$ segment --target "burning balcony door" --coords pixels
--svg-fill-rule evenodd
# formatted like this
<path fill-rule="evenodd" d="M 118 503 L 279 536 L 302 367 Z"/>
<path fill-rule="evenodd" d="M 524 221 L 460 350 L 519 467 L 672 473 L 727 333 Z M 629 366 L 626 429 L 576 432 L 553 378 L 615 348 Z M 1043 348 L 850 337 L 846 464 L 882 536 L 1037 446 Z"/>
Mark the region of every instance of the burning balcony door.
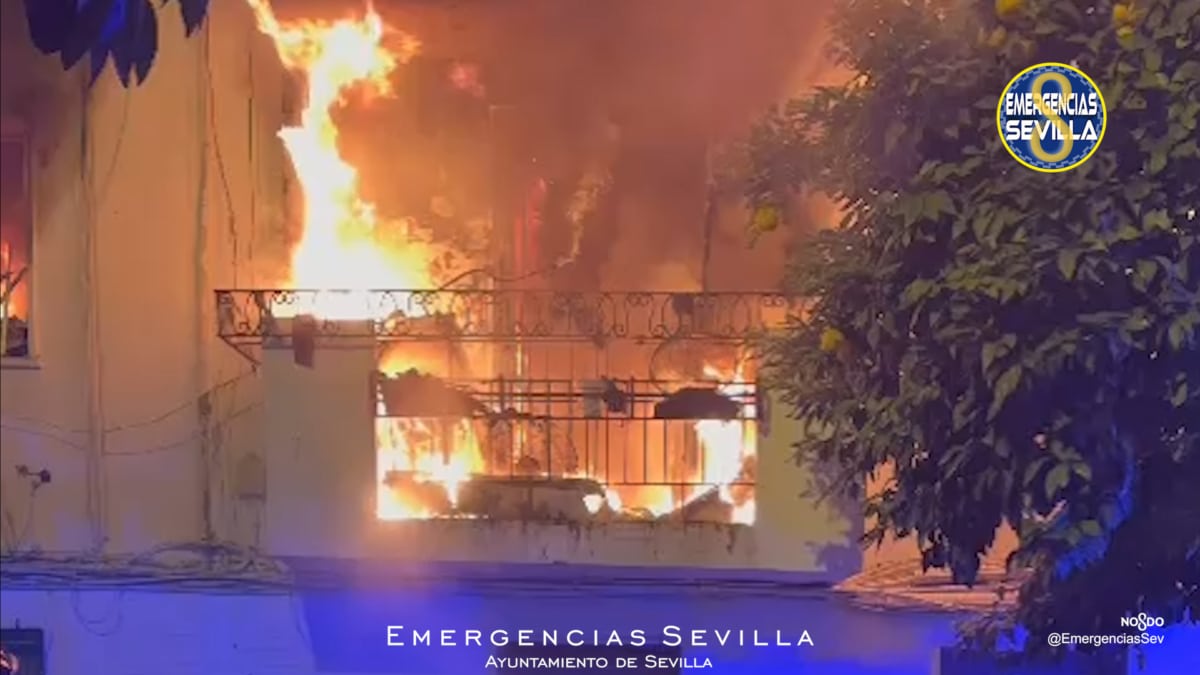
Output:
<path fill-rule="evenodd" d="M 305 103 L 297 123 L 279 132 L 304 194 L 303 228 L 285 286 L 318 292 L 295 292 L 263 309 L 271 319 L 310 314 L 318 322 L 371 322 L 384 337 L 377 370 L 378 415 L 376 420 L 378 516 L 389 519 L 443 516 L 645 520 L 694 515 L 700 504 L 717 504 L 718 521 L 744 518 L 753 500 L 735 495 L 732 485 L 752 482 L 753 415 L 731 400 L 731 391 L 702 372 L 677 373 L 670 385 L 649 372 L 654 345 L 668 336 L 661 332 L 636 341 L 623 334 L 628 313 L 647 311 L 656 297 L 678 316 L 689 300 L 650 292 L 615 297 L 586 292 L 568 300 L 544 287 L 536 241 L 546 187 L 521 143 L 519 110 L 493 110 L 496 146 L 492 261 L 458 258 L 465 269 L 491 270 L 491 281 L 464 291 L 461 282 L 474 276 L 439 264 L 453 253 L 411 219 L 388 217 L 360 193 L 358 170 L 342 156 L 334 110 L 352 89 L 364 88 L 376 96 L 391 95 L 391 74 L 416 53 L 418 42 L 386 29 L 370 8 L 362 17 L 329 22 L 280 23 L 264 0 L 247 0 L 283 62 L 304 83 Z M 721 399 L 734 411 L 716 416 L 685 411 L 667 415 L 656 409 L 689 385 L 697 396 Z M 598 381 L 605 401 L 599 417 L 583 413 Z M 570 328 L 557 336 L 542 335 L 544 324 L 557 322 Z M 731 371 L 719 373 L 723 381 L 739 379 Z"/>
<path fill-rule="evenodd" d="M 756 424 L 755 390 L 736 370 L 724 376 L 714 368 L 700 378 L 665 381 L 642 378 L 609 379 L 602 376 L 603 360 L 588 372 L 571 371 L 589 354 L 594 360 L 605 353 L 592 345 L 539 343 L 526 344 L 528 377 L 454 378 L 430 374 L 430 368 L 412 368 L 381 378 L 378 429 L 381 489 L 380 516 L 386 519 L 442 517 L 475 517 L 599 521 L 699 520 L 725 522 L 753 521 Z M 394 353 L 419 354 L 421 346 L 405 342 L 388 348 Z"/>

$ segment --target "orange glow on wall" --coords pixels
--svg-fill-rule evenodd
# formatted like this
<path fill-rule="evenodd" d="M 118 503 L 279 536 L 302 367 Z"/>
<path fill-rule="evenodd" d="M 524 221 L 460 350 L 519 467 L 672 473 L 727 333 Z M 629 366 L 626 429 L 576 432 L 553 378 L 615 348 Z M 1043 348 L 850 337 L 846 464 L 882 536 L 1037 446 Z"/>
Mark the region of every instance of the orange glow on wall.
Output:
<path fill-rule="evenodd" d="M 28 325 L 31 301 L 30 284 L 30 268 L 32 248 L 32 215 L 30 195 L 28 144 L 23 136 L 8 133 L 7 128 L 0 145 L 0 317 L 3 321 L 2 336 L 4 356 L 23 356 L 27 354 Z"/>

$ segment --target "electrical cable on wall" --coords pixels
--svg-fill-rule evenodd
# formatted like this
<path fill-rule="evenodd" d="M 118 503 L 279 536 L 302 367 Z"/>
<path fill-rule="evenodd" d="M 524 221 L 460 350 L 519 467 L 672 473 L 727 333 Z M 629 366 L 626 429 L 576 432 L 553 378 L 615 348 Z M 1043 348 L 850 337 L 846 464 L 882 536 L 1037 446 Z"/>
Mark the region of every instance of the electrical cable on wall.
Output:
<path fill-rule="evenodd" d="M 210 57 L 211 23 L 206 22 L 203 27 L 203 39 L 199 40 L 196 62 L 196 79 L 195 84 L 197 129 L 195 137 L 198 141 L 199 178 L 197 183 L 194 228 L 194 290 L 197 302 L 194 309 L 195 325 L 195 351 L 193 361 L 193 377 L 197 383 L 207 384 L 209 379 L 208 352 L 204 332 L 208 317 L 203 303 L 199 301 L 208 288 L 208 211 L 207 206 L 212 105 L 208 95 L 212 89 L 208 86 L 208 61 Z M 200 526 L 203 540 L 214 539 L 211 515 L 211 483 L 210 432 L 211 398 L 205 394 L 196 400 L 197 426 L 197 467 L 200 497 Z"/>
<path fill-rule="evenodd" d="M 111 434 L 150 427 L 166 421 L 181 413 L 191 410 L 195 405 L 198 398 L 205 396 L 212 396 L 255 375 L 256 371 L 252 369 L 224 380 L 191 398 L 162 412 L 138 421 L 106 427 L 104 433 Z M 89 429 L 74 429 L 42 419 L 25 416 L 10 416 L 0 416 L 0 422 L 26 423 L 68 434 L 87 434 Z M 6 425 L 5 427 L 29 433 L 37 433 L 36 431 L 13 425 Z M 63 439 L 57 439 L 68 444 L 73 444 Z M 45 434 L 39 434 L 51 438 L 56 437 Z"/>
<path fill-rule="evenodd" d="M 202 58 L 203 76 L 207 90 L 206 95 L 205 124 L 210 137 L 219 180 L 222 188 L 227 228 L 232 248 L 232 265 L 233 287 L 239 287 L 238 274 L 240 261 L 237 216 L 219 134 L 216 111 L 216 91 L 211 60 L 211 39 L 210 22 L 206 22 L 202 30 L 204 34 L 202 49 Z"/>
<path fill-rule="evenodd" d="M 30 490 L 28 494 L 26 515 L 22 524 L 18 527 L 7 507 L 3 509 L 3 517 L 8 533 L 8 543 L 6 555 L 0 558 L 6 565 L 11 556 L 22 553 L 29 553 L 36 550 L 29 540 L 33 530 L 39 488 L 50 481 L 49 471 L 44 470 L 33 472 L 22 466 L 18 466 L 16 470 L 24 476 L 31 478 Z M 168 443 L 136 450 L 120 452 L 109 452 L 106 457 L 142 457 L 187 447 L 201 433 L 197 431 L 184 438 Z M 233 422 L 242 416 L 259 408 L 262 404 L 256 402 L 233 411 L 214 422 L 212 426 L 215 433 L 222 436 L 227 433 Z M 34 435 L 43 434 L 34 430 L 15 428 L 0 424 L 1 428 Z M 63 439 L 53 436 L 49 437 L 61 443 L 66 443 Z M 85 446 L 76 445 L 76 450 L 87 451 Z M 99 554 L 94 549 L 92 555 Z"/>
<path fill-rule="evenodd" d="M 0 428 L 47 439 L 81 452 L 96 452 L 100 456 L 145 456 L 182 448 L 206 435 L 206 430 L 198 430 L 180 439 L 150 447 L 111 452 L 104 445 L 111 434 L 153 426 L 195 408 L 197 400 L 205 399 L 253 375 L 253 370 L 223 381 L 176 406 L 146 419 L 117 425 L 105 425 L 97 431 L 97 418 L 104 420 L 102 394 L 97 385 L 91 393 L 90 415 L 92 422 L 84 428 L 76 429 L 37 418 L 7 415 L 0 416 Z M 95 216 L 103 207 L 122 155 L 131 104 L 132 90 L 125 90 L 115 143 L 97 190 L 92 169 L 95 163 L 94 140 L 90 132 L 91 112 L 91 87 L 84 86 L 82 116 L 80 123 L 81 190 L 81 206 L 86 224 L 85 246 L 90 263 L 84 268 L 83 285 L 94 296 L 99 294 L 95 268 Z M 202 122 L 212 135 L 214 153 L 226 208 L 227 223 L 234 248 L 234 275 L 237 276 L 237 225 L 229 180 L 215 120 L 215 104 L 211 96 L 206 101 L 202 99 Z M 105 480 L 103 468 L 88 466 L 89 497 L 86 501 L 87 518 L 93 530 L 93 545 L 98 547 L 104 538 L 101 494 Z M 96 339 L 95 316 L 89 316 L 89 322 L 93 327 L 87 331 L 93 382 L 98 382 L 104 372 Z M 234 401 L 230 401 L 230 408 L 212 424 L 221 436 L 225 435 L 231 422 L 257 408 L 257 403 L 233 411 Z M 201 62 L 203 87 L 211 93 L 214 88 L 207 49 Z M 94 437 L 87 443 L 68 436 L 90 434 Z M 56 430 L 62 434 L 48 433 L 45 429 Z"/>
<path fill-rule="evenodd" d="M 125 589 L 118 590 L 111 612 L 111 617 L 97 618 L 85 616 L 81 606 L 81 591 L 77 588 L 72 588 L 69 592 L 70 603 L 73 614 L 80 625 L 89 633 L 96 637 L 109 637 L 116 634 L 124 624 L 123 602 L 125 597 Z M 107 623 L 106 629 L 98 628 Z"/>
<path fill-rule="evenodd" d="M 114 146 L 107 168 L 101 182 L 98 193 L 95 198 L 96 205 L 100 206 L 104 204 L 116 170 L 125 139 L 132 99 L 132 89 L 125 89 L 123 99 L 121 116 Z"/>
<path fill-rule="evenodd" d="M 22 464 L 16 467 L 18 475 L 27 480 L 29 487 L 26 516 L 22 525 L 18 528 L 12 516 L 12 512 L 5 508 L 3 514 L 4 523 L 9 531 L 9 544 L 7 554 L 13 554 L 31 552 L 26 545 L 33 528 L 36 515 L 36 496 L 41 487 L 51 482 L 52 478 L 51 473 L 45 469 L 34 471 Z"/>
<path fill-rule="evenodd" d="M 104 456 L 138 456 L 155 454 L 184 447 L 188 443 L 197 439 L 202 432 L 198 430 L 183 437 L 170 442 L 133 450 L 107 452 Z M 85 445 L 71 442 L 59 436 L 34 429 L 0 423 L 0 428 L 15 432 L 49 439 L 68 446 L 80 451 L 85 451 L 89 448 Z M 226 427 L 231 422 L 261 407 L 262 402 L 255 402 L 239 408 L 226 416 L 212 423 L 215 428 Z"/>

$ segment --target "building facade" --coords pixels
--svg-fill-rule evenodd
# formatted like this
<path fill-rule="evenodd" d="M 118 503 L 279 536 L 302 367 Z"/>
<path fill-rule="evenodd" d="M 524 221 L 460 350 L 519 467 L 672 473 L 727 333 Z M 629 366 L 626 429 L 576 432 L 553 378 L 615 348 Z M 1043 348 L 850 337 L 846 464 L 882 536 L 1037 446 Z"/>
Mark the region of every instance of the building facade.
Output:
<path fill-rule="evenodd" d="M 709 292 L 707 267 L 687 283 L 609 291 L 581 277 L 558 287 L 398 288 L 350 296 L 354 302 L 392 302 L 388 315 L 323 317 L 320 296 L 278 292 L 295 274 L 296 222 L 313 214 L 312 186 L 279 135 L 313 100 L 246 3 L 213 3 L 207 29 L 186 41 L 168 5 L 154 74 L 141 88 L 124 89 L 108 74 L 93 84 L 33 52 L 18 1 L 3 4 L 3 264 L 5 285 L 0 470 L 3 498 L 3 629 L 40 629 L 49 673 L 342 673 L 462 674 L 487 665 L 487 649 L 388 647 L 388 628 L 650 630 L 670 625 L 810 638 L 812 644 L 738 650 L 703 644 L 674 654 L 720 672 L 780 672 L 784 666 L 839 673 L 930 673 L 939 647 L 950 642 L 958 605 L 871 609 L 831 587 L 898 554 L 885 551 L 864 559 L 856 544 L 862 521 L 854 508 L 819 499 L 821 471 L 790 460 L 791 423 L 742 370 L 731 345 L 770 325 L 765 310 L 781 300 L 749 291 Z M 416 424 L 395 419 L 445 417 L 446 391 L 425 389 L 398 398 L 427 406 L 418 415 L 399 412 L 387 392 L 407 371 L 379 377 L 384 351 L 488 366 L 486 376 L 451 365 L 446 380 L 492 382 L 469 433 L 482 438 L 504 414 L 509 446 L 546 448 L 495 459 L 482 441 L 474 444 L 489 480 L 424 491 L 433 472 L 415 460 Z M 502 195 L 486 200 L 508 243 L 491 251 L 505 271 L 521 276 L 562 243 L 539 237 L 539 205 L 564 169 L 533 171 L 524 150 L 495 150 L 513 161 L 478 179 Z M 660 359 L 676 371 L 711 362 L 727 373 L 710 383 L 653 391 L 662 378 L 610 371 Z M 664 413 L 670 394 L 710 389 L 737 403 L 732 411 L 702 415 Z M 568 460 L 532 430 L 512 431 L 531 419 L 566 425 Z M 714 478 L 715 443 L 729 435 L 739 463 Z M 413 518 L 387 499 L 399 491 L 405 508 L 444 509 L 457 517 Z M 382 434 L 403 430 L 406 453 L 380 450 Z M 426 22 L 433 33 L 451 23 L 436 13 Z M 668 494 L 670 509 L 661 510 L 647 494 Z M 453 429 L 428 433 L 432 444 L 458 433 Z M 619 385 L 626 401 L 615 405 L 607 385 Z M 431 319 L 452 316 L 453 331 Z"/>

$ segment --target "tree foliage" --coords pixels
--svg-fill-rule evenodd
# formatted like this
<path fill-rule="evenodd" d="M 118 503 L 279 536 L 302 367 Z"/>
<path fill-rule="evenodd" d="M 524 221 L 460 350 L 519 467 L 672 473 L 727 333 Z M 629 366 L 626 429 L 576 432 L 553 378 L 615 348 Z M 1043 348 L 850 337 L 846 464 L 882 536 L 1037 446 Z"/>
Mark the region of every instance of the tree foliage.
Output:
<path fill-rule="evenodd" d="M 1200 0 L 1027 0 L 847 0 L 834 24 L 833 55 L 853 74 L 845 85 L 825 88 L 770 113 L 753 132 L 748 198 L 757 215 L 787 213 L 786 202 L 802 191 L 817 191 L 836 198 L 845 214 L 841 224 L 800 240 L 788 278 L 792 291 L 812 299 L 810 308 L 769 349 L 768 365 L 803 427 L 799 453 L 845 467 L 841 488 L 861 489 L 861 478 L 886 467 L 894 473 L 883 489 L 866 498 L 873 542 L 889 533 L 916 538 L 925 566 L 950 569 L 958 582 L 972 583 L 1001 523 L 1013 525 L 1021 543 L 1012 561 L 1028 570 L 1014 619 L 1030 633 L 1029 645 L 1045 645 L 1047 633 L 1109 634 L 1119 630 L 1119 617 L 1143 612 L 1175 622 L 1200 620 L 1200 270 Z M 1006 154 L 996 129 L 996 107 L 1007 80 L 1029 65 L 1051 61 L 1076 64 L 1100 85 L 1110 114 L 1102 146 L 1084 166 L 1058 175 L 1029 171 Z"/>
<path fill-rule="evenodd" d="M 92 82 L 98 77 L 110 60 L 123 86 L 142 83 L 149 74 L 158 51 L 158 15 L 154 0 L 24 0 L 26 15 L 33 43 L 42 53 L 59 55 L 64 69 L 71 69 L 85 56 L 89 56 Z M 211 0 L 177 0 L 186 36 L 190 36 L 203 24 Z M 175 0 L 159 0 L 157 6 L 164 7 Z"/>

